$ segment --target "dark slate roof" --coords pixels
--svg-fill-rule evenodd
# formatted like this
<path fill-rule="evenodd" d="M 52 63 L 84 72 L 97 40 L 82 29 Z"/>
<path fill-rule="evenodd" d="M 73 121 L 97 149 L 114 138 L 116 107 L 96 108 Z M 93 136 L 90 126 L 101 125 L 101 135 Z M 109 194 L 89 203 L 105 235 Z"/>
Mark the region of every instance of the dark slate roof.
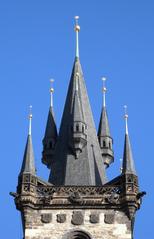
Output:
<path fill-rule="evenodd" d="M 20 174 L 24 173 L 28 173 L 35 174 L 35 170 L 34 157 L 33 148 L 31 135 L 28 135 L 27 141 L 24 154 L 23 161 Z"/>
<path fill-rule="evenodd" d="M 98 135 L 99 137 L 104 136 L 109 136 L 110 138 L 110 132 L 109 125 L 108 121 L 107 110 L 105 106 L 103 106 L 101 114 L 99 126 L 98 131 Z"/>
<path fill-rule="evenodd" d="M 129 136 L 128 134 L 125 134 L 125 140 L 124 149 L 123 162 L 123 166 L 122 173 L 126 173 L 135 174 L 136 176 L 136 172 L 133 158 L 131 147 Z"/>
<path fill-rule="evenodd" d="M 50 106 L 48 116 L 46 127 L 45 134 L 44 138 L 56 138 L 57 136 L 57 129 L 55 121 L 53 107 Z"/>
<path fill-rule="evenodd" d="M 74 98 L 73 108 L 72 112 L 73 120 L 76 121 L 84 122 L 84 115 L 83 117 L 82 107 L 79 96 L 78 91 L 75 91 Z"/>
<path fill-rule="evenodd" d="M 106 178 L 104 165 L 102 162 L 102 158 L 96 131 L 90 106 L 86 88 L 80 63 L 78 56 L 75 60 L 69 85 L 68 92 L 63 113 L 60 130 L 55 152 L 53 163 L 51 167 L 51 172 L 48 181 L 56 185 L 102 185 L 106 182 Z M 76 160 L 74 155 L 73 155 L 69 146 L 69 129 L 72 122 L 75 118 L 79 117 L 80 114 L 83 115 L 85 124 L 87 125 L 87 132 L 86 130 L 87 138 L 87 143 Z M 76 92 L 76 77 L 78 74 L 78 95 L 75 96 Z M 73 106 L 76 105 L 76 108 Z"/>

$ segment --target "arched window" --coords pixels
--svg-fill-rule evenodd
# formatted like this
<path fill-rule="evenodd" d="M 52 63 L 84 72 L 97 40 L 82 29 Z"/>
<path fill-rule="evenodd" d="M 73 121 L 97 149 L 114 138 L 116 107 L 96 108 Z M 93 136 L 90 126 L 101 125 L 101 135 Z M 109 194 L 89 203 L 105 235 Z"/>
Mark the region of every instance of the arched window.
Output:
<path fill-rule="evenodd" d="M 111 150 L 111 142 L 109 142 L 109 147 Z"/>
<path fill-rule="evenodd" d="M 82 133 L 84 133 L 84 126 L 82 126 Z"/>
<path fill-rule="evenodd" d="M 86 233 L 82 231 L 72 231 L 74 232 L 70 232 L 68 235 L 67 239 L 91 239 L 91 237 Z"/>

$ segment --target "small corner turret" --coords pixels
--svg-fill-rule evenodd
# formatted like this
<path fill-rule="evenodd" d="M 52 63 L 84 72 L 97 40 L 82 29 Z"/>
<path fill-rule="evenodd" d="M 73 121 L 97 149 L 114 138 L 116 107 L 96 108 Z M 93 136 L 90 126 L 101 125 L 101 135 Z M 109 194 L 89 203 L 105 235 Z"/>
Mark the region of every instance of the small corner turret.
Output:
<path fill-rule="evenodd" d="M 140 197 L 139 187 L 137 174 L 135 168 L 131 146 L 128 131 L 128 119 L 127 106 L 124 106 L 125 112 L 124 116 L 125 120 L 125 140 L 124 147 L 123 160 L 121 177 L 124 186 L 123 187 L 124 189 L 123 194 L 123 198 L 124 206 L 126 213 L 131 221 L 133 222 L 135 215 L 136 209 L 137 211 L 140 207 L 141 202 Z"/>
<path fill-rule="evenodd" d="M 55 148 L 57 140 L 58 135 L 55 120 L 53 106 L 53 96 L 54 88 L 52 87 L 53 79 L 51 79 L 50 82 L 51 82 L 50 95 L 50 104 L 48 116 L 45 133 L 42 143 L 43 143 L 42 159 L 42 163 L 44 163 L 49 168 L 51 168 L 51 164 L 53 156 L 54 156 Z"/>
<path fill-rule="evenodd" d="M 106 167 L 108 168 L 111 163 L 113 163 L 114 159 L 113 144 L 113 140 L 110 134 L 110 131 L 108 119 L 106 105 L 106 89 L 107 91 L 105 84 L 106 78 L 104 77 L 102 77 L 103 85 L 103 105 L 100 120 L 98 131 L 98 138 L 100 146 L 103 159 L 103 161 Z"/>
<path fill-rule="evenodd" d="M 35 193 L 35 188 L 37 180 L 36 172 L 34 155 L 32 141 L 32 133 L 31 135 L 32 127 L 32 106 L 30 106 L 29 121 L 29 130 L 24 155 L 21 170 L 18 179 L 17 193 L 14 195 L 12 196 L 15 196 L 15 200 L 17 209 L 22 211 L 22 217 L 23 224 L 24 226 L 23 210 L 21 201 L 22 202 L 27 201 L 31 202 L 33 201 L 32 198 L 34 197 Z M 28 195 L 25 194 L 28 192 Z"/>
<path fill-rule="evenodd" d="M 128 130 L 128 120 L 127 107 L 126 105 L 124 106 L 125 110 L 125 116 L 124 114 L 125 122 L 125 140 L 124 149 L 123 160 L 122 173 L 125 174 L 132 174 L 136 175 L 135 165 L 134 163 L 132 151 L 129 137 Z"/>
<path fill-rule="evenodd" d="M 25 173 L 27 173 L 35 175 L 35 170 L 36 172 L 35 168 L 34 155 L 33 151 L 32 138 L 31 134 L 32 120 L 32 111 L 31 113 L 32 106 L 30 106 L 29 121 L 29 130 L 28 134 L 27 141 L 24 154 L 21 170 L 19 175 L 21 175 Z"/>

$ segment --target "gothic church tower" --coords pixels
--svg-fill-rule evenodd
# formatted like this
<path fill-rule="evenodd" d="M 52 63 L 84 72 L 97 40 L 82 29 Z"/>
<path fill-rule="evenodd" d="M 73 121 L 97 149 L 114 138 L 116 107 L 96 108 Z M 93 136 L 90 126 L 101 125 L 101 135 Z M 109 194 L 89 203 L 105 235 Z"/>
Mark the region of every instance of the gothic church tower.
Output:
<path fill-rule="evenodd" d="M 33 151 L 31 129 L 32 114 L 30 112 L 29 121 L 29 131 L 21 170 L 19 174 L 18 181 L 17 192 L 12 194 L 15 198 L 15 203 L 17 208 L 21 213 L 23 228 L 23 239 L 132 239 L 135 213 L 140 207 L 142 197 L 144 193 L 139 192 L 138 178 L 135 168 L 128 131 L 128 115 L 125 111 L 125 121 L 126 127 L 122 170 L 119 176 L 110 181 L 106 178 L 106 170 L 114 160 L 113 145 L 113 140 L 110 132 L 105 99 L 106 88 L 105 85 L 105 78 L 103 78 L 104 83 L 103 90 L 103 102 L 98 133 L 96 131 L 87 92 L 79 57 L 79 34 L 80 28 L 78 24 L 78 17 L 76 17 L 75 29 L 76 35 L 76 53 L 72 72 L 67 95 L 59 132 L 58 133 L 54 115 L 53 102 L 53 87 L 50 91 L 51 95 L 51 100 L 45 134 L 43 140 L 42 162 L 51 170 L 48 182 L 46 182 L 36 175 L 35 164 L 35 159 Z"/>

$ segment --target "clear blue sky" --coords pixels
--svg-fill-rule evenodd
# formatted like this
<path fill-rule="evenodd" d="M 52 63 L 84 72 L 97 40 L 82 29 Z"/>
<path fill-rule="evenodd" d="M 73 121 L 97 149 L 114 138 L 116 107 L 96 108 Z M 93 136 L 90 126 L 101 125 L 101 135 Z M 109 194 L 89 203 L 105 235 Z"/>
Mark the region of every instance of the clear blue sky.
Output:
<path fill-rule="evenodd" d="M 52 76 L 55 80 L 54 106 L 58 128 L 59 127 L 75 52 L 75 35 L 73 29 L 73 15 L 79 15 L 81 28 L 80 37 L 80 57 L 96 124 L 98 126 L 102 101 L 101 86 L 101 76 L 107 76 L 107 104 L 111 130 L 114 139 L 115 161 L 108 173 L 111 179 L 119 174 L 119 159 L 123 155 L 124 133 L 123 105 L 127 103 L 129 112 L 129 129 L 135 162 L 140 184 L 140 189 L 147 191 L 147 196 L 143 200 L 141 210 L 137 212 L 135 228 L 135 239 L 148 239 L 153 235 L 153 217 L 154 213 L 153 206 L 154 199 L 153 195 L 154 141 L 154 112 L 153 105 L 154 95 L 153 91 L 154 85 L 154 0 L 80 0 L 76 1 L 70 0 L 29 0 L 23 1 L 0 0 L 0 69 L 1 91 L 0 97 L 1 111 L 1 172 L 0 176 L 1 194 L 0 206 L 1 218 L 1 228 L 0 237 L 4 239 L 17 238 L 22 238 L 22 230 L 19 212 L 15 208 L 13 199 L 8 192 L 16 190 L 17 179 L 21 164 L 28 130 L 27 114 L 29 105 L 33 104 L 33 142 L 38 175 L 47 180 L 49 172 L 47 168 L 41 164 L 42 139 L 45 127 L 49 105 L 49 80 Z"/>

